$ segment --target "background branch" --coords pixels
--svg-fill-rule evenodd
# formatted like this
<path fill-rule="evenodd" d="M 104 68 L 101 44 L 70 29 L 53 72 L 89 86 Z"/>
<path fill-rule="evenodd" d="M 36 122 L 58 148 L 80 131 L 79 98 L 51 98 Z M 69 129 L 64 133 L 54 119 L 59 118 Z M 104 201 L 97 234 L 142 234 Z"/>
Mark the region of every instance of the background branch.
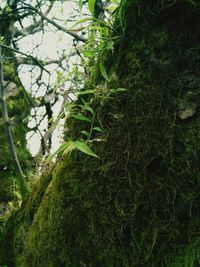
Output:
<path fill-rule="evenodd" d="M 6 45 L 0 44 L 0 47 L 11 50 L 16 53 L 18 53 L 25 56 L 30 59 L 33 61 L 31 62 L 35 62 L 37 66 L 38 66 L 49 74 L 49 72 L 43 65 L 43 64 L 34 57 L 30 55 L 27 55 L 27 54 L 20 51 L 14 48 L 10 48 L 12 47 Z"/>
<path fill-rule="evenodd" d="M 72 31 L 68 30 L 64 27 L 61 26 L 51 19 L 50 19 L 37 9 L 34 7 L 28 4 L 24 3 L 25 6 L 27 6 L 23 8 L 25 9 L 26 8 L 34 11 L 44 20 L 45 20 L 49 23 L 55 27 L 59 30 L 64 32 L 70 35 L 76 39 L 77 40 L 82 42 L 86 42 L 88 40 L 82 36 L 81 36 L 77 34 Z"/>

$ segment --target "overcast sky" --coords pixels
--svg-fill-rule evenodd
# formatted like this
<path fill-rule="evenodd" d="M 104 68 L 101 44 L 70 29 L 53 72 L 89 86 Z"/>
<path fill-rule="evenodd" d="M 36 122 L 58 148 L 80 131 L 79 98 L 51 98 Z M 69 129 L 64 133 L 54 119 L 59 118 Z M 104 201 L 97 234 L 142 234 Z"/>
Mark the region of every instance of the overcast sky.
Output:
<path fill-rule="evenodd" d="M 63 50 L 69 53 L 72 47 L 72 42 L 73 38 L 69 35 L 65 33 L 59 31 L 52 26 L 46 28 L 46 32 L 40 32 L 33 35 L 29 35 L 21 39 L 18 43 L 20 50 L 24 53 L 30 54 L 35 57 L 42 59 L 48 58 L 49 59 L 59 59 L 60 54 Z M 65 22 L 71 15 L 75 14 L 74 8 L 79 9 L 72 1 L 68 1 L 63 3 L 57 2 L 56 3 L 52 11 L 47 17 L 52 18 L 60 19 L 56 22 L 63 26 L 63 24 L 68 28 L 72 26 L 75 22 Z M 33 70 L 32 66 L 21 65 L 19 69 L 19 75 L 25 88 L 29 91 L 35 92 L 38 91 L 36 97 L 42 96 L 45 94 L 45 90 L 42 86 L 38 89 L 37 85 L 33 85 L 34 80 L 38 75 L 38 70 L 36 69 Z M 30 150 L 33 155 L 37 154 L 40 146 L 40 138 L 39 134 L 30 132 L 27 134 L 28 146 Z M 52 142 L 52 152 L 56 150 L 59 146 L 62 141 L 62 133 L 64 121 L 62 120 L 59 125 L 56 129 L 53 135 Z M 43 75 L 43 80 L 47 83 L 49 78 L 52 85 L 56 82 L 58 65 L 53 64 L 46 67 L 51 73 L 50 78 L 45 72 Z M 53 109 L 54 113 L 55 118 L 58 114 L 62 100 L 62 97 L 60 99 Z M 25 19 L 23 22 L 23 26 L 26 27 L 32 23 L 31 19 Z M 45 119 L 41 125 L 40 129 L 41 131 L 46 128 L 47 124 L 47 119 Z M 38 116 L 44 112 L 45 112 L 44 107 L 38 108 Z M 32 119 L 29 123 L 29 127 L 34 127 L 36 122 Z M 71 63 L 75 63 L 78 57 L 74 57 L 71 59 Z M 65 86 L 69 86 L 70 83 L 65 82 Z"/>

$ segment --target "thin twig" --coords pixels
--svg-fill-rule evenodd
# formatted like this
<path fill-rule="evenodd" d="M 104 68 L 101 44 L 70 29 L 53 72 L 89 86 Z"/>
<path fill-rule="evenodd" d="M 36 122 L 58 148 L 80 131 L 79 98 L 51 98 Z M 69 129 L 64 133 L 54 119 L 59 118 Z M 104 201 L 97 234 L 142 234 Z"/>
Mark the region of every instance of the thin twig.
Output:
<path fill-rule="evenodd" d="M 25 10 L 26 8 L 34 11 L 44 20 L 45 20 L 52 25 L 58 29 L 70 35 L 75 38 L 75 39 L 81 41 L 81 42 L 85 42 L 88 40 L 83 37 L 77 34 L 72 31 L 68 30 L 64 27 L 62 27 L 62 26 L 58 24 L 54 21 L 45 16 L 44 14 L 34 7 L 26 3 L 23 4 L 27 7 L 24 7 Z"/>
<path fill-rule="evenodd" d="M 38 66 L 49 74 L 51 73 L 40 63 L 42 62 L 40 62 L 34 57 L 30 55 L 27 55 L 27 54 L 15 49 L 11 47 L 6 45 L 0 44 L 0 47 L 11 50 L 12 51 L 16 53 L 18 53 L 22 55 L 27 57 L 28 58 L 32 59 L 36 64 Z"/>

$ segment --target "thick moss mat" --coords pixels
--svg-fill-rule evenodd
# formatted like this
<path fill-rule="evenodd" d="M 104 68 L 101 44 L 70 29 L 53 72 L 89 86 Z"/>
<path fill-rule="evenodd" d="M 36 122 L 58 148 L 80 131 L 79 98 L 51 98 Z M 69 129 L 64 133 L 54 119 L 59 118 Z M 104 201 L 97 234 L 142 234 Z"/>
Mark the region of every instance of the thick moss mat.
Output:
<path fill-rule="evenodd" d="M 200 170 L 199 166 L 200 148 L 200 111 L 199 107 L 200 91 L 200 44 L 200 31 L 199 27 L 200 13 L 199 1 L 129 1 L 124 6 L 125 15 L 124 28 L 119 33 L 114 54 L 110 60 L 112 64 L 110 82 L 101 82 L 97 90 L 104 88 L 107 97 L 101 98 L 96 95 L 91 95 L 91 102 L 97 114 L 98 123 L 103 127 L 103 133 L 90 144 L 100 158 L 92 158 L 79 152 L 61 156 L 52 171 L 38 181 L 37 190 L 33 190 L 27 202 L 9 223 L 13 231 L 7 246 L 12 252 L 7 259 L 5 250 L 4 262 L 9 266 L 24 267 L 141 267 L 200 267 L 200 211 Z M 73 121 L 67 122 L 70 132 L 66 135 L 78 138 L 83 125 Z M 107 94 L 112 87 L 127 89 L 114 94 Z"/>

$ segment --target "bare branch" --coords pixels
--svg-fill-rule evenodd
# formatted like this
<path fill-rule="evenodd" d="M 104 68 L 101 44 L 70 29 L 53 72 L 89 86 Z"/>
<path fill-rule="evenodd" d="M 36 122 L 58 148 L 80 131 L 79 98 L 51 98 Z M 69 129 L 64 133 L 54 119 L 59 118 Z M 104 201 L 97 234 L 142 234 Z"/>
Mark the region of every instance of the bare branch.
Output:
<path fill-rule="evenodd" d="M 22 26 L 22 29 L 18 29 L 16 28 L 14 33 L 14 37 L 16 38 L 22 36 L 26 36 L 30 34 L 34 34 L 42 30 L 43 25 L 42 24 L 41 20 L 33 24 L 30 25 L 30 26 L 23 28 Z M 52 9 L 55 2 L 53 0 L 50 4 L 50 5 L 44 14 L 44 16 L 47 16 L 49 14 Z M 19 17 L 19 20 L 21 20 L 26 17 L 31 15 L 35 14 L 35 13 L 34 9 L 33 12 L 30 12 L 30 11 L 24 14 Z M 25 9 L 23 8 L 19 8 L 16 10 L 12 10 L 16 12 L 15 13 L 21 9 Z"/>
<path fill-rule="evenodd" d="M 20 29 L 15 28 L 14 30 L 14 34 L 13 37 L 16 38 L 23 36 L 28 36 L 26 35 L 34 34 L 41 31 L 42 29 L 41 21 L 40 21 L 36 23 L 27 27 Z"/>
<path fill-rule="evenodd" d="M 37 59 L 36 58 L 37 62 L 39 62 L 44 66 L 50 65 L 53 64 L 59 64 L 63 61 L 62 60 L 66 59 L 66 56 L 60 59 L 44 60 L 45 61 Z M 33 65 L 35 64 L 34 60 L 33 60 L 30 58 L 20 57 L 18 57 L 16 58 L 18 65 Z"/>
<path fill-rule="evenodd" d="M 49 74 L 50 74 L 48 70 L 43 66 L 44 65 L 40 63 L 42 62 L 40 62 L 34 57 L 30 55 L 27 55 L 27 54 L 20 51 L 16 49 L 10 47 L 6 45 L 0 44 L 0 47 L 11 50 L 16 53 L 18 53 L 32 60 L 32 62 L 35 62 L 35 66 L 36 65 L 41 68 L 41 69 L 45 71 Z"/>
<path fill-rule="evenodd" d="M 77 40 L 82 42 L 86 42 L 88 40 L 83 37 L 79 35 L 72 31 L 68 30 L 64 27 L 61 26 L 51 19 L 50 19 L 41 12 L 34 7 L 28 4 L 24 3 L 25 6 L 27 6 L 23 8 L 25 9 L 26 8 L 34 11 L 44 20 L 45 20 L 49 23 L 55 27 L 59 30 L 64 32 L 70 35 L 76 39 Z"/>
<path fill-rule="evenodd" d="M 88 40 L 84 38 L 84 37 L 77 34 L 74 31 L 68 30 L 64 27 L 63 27 L 47 17 L 48 14 L 51 10 L 53 6 L 53 2 L 47 10 L 44 15 L 41 11 L 34 7 L 24 2 L 21 2 L 26 6 L 15 9 L 14 9 L 6 14 L 4 17 L 8 16 L 14 12 L 16 13 L 16 12 L 20 10 L 25 9 L 31 10 L 38 14 L 41 18 L 49 23 L 55 27 L 59 30 L 64 32 L 70 35 L 76 39 L 77 40 L 82 42 L 86 42 Z M 17 29 L 15 34 L 13 35 L 16 37 L 20 36 L 24 36 L 25 32 L 29 33 L 34 33 L 34 29 L 36 29 L 40 24 L 41 26 L 41 20 L 32 26 L 28 27 L 25 29 L 19 30 Z M 27 14 L 29 15 L 30 13 L 28 12 Z M 35 31 L 38 32 L 39 30 Z M 19 17 L 18 18 L 19 20 Z"/>

